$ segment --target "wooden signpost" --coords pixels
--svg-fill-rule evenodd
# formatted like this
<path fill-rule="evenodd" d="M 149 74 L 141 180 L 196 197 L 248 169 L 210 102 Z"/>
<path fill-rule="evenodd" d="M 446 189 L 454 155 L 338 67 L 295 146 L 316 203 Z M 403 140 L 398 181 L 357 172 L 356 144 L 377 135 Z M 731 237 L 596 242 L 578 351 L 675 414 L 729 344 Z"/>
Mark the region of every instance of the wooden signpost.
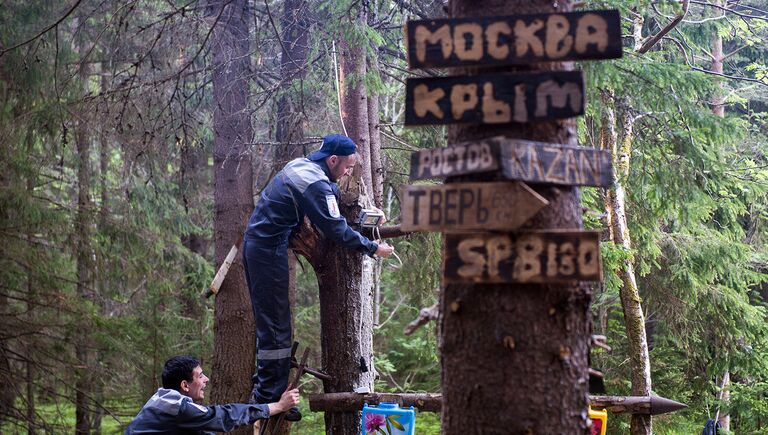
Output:
<path fill-rule="evenodd" d="M 599 232 L 570 229 L 519 230 L 529 219 L 531 228 L 572 227 L 580 225 L 578 193 L 569 186 L 610 186 L 613 177 L 609 152 L 563 144 L 526 141 L 502 137 L 484 138 L 488 129 L 457 126 L 449 130 L 449 142 L 463 137 L 478 139 L 441 148 L 417 151 L 411 155 L 410 180 L 450 178 L 445 185 L 406 185 L 401 192 L 401 231 L 439 231 L 444 233 L 443 274 L 440 339 L 443 374 L 443 432 L 450 435 L 466 433 L 466 415 L 473 415 L 473 427 L 481 432 L 583 433 L 587 365 L 586 345 L 588 322 L 583 296 L 578 281 L 602 281 Z M 573 139 L 573 123 L 556 121 L 584 114 L 585 100 L 584 78 L 580 71 L 499 72 L 502 65 L 534 65 L 541 62 L 617 58 L 622 54 L 621 26 L 618 10 L 411 21 L 405 26 L 409 67 L 414 68 L 469 67 L 480 74 L 407 79 L 406 88 L 405 124 L 411 126 L 437 124 L 494 124 L 493 130 L 517 137 L 535 137 L 564 142 Z M 460 14 L 487 10 L 551 10 L 550 6 L 516 1 L 492 6 L 465 0 L 451 12 Z M 467 401 L 467 379 L 478 385 L 491 385 L 502 377 L 507 382 L 501 387 L 508 400 L 498 402 L 496 389 L 473 388 L 471 401 Z M 562 396 L 558 406 L 544 410 L 531 404 L 541 402 L 543 392 L 557 391 Z M 349 396 L 327 396 L 324 400 L 356 410 L 361 402 L 350 403 Z M 486 292 L 471 284 L 556 284 L 564 285 L 521 286 L 503 285 Z M 549 202 L 525 183 L 535 183 L 556 209 L 539 213 Z M 479 371 L 465 357 L 471 355 L 493 369 Z M 511 323 L 506 308 L 514 305 L 524 311 Z M 514 181 L 476 182 L 490 175 Z M 533 424 L 526 418 L 535 412 L 544 415 Z M 528 390 L 513 387 L 524 383 L 535 384 Z M 535 392 L 536 401 L 527 400 L 531 390 Z M 467 176 L 457 183 L 453 176 Z M 573 388 L 562 388 L 572 381 Z"/>
<path fill-rule="evenodd" d="M 464 143 L 442 148 L 423 150 L 411 154 L 410 180 L 417 180 L 495 171 L 503 168 L 503 174 L 506 179 L 549 184 L 608 187 L 612 182 L 612 169 L 611 156 L 608 151 L 575 146 L 511 139 L 503 137 L 496 137 L 474 142 Z"/>
<path fill-rule="evenodd" d="M 475 230 L 512 230 L 519 227 L 538 212 L 542 208 L 549 202 L 522 182 L 495 182 L 493 183 L 457 183 L 435 186 L 407 186 L 403 189 L 401 197 L 401 229 L 406 232 L 421 231 L 465 232 Z"/>
<path fill-rule="evenodd" d="M 462 18 L 409 21 L 406 28 L 407 53 L 410 68 L 424 68 L 478 65 L 528 65 L 535 62 L 619 58 L 622 54 L 620 16 L 617 10 L 606 10 L 552 14 L 539 14 L 496 17 Z"/>
<path fill-rule="evenodd" d="M 415 180 L 437 178 L 444 178 L 450 176 L 495 171 L 499 169 L 499 143 L 505 139 L 500 137 L 472 143 L 466 143 L 440 148 L 429 149 L 413 152 L 411 156 L 410 179 Z"/>
<path fill-rule="evenodd" d="M 581 71 L 550 71 L 524 74 L 491 74 L 408 79 L 406 85 L 406 100 L 405 125 L 465 123 L 495 124 L 515 122 L 522 123 L 534 121 L 568 118 L 584 114 L 584 83 Z"/>
<path fill-rule="evenodd" d="M 608 151 L 582 147 L 520 140 L 507 140 L 500 149 L 501 154 L 500 158 L 505 178 L 540 183 L 580 186 L 595 186 L 606 187 L 612 184 L 612 158 Z"/>
<path fill-rule="evenodd" d="M 553 230 L 503 234 L 492 234 L 446 235 L 444 257 L 444 282 L 451 283 L 543 283 L 581 281 L 599 281 L 603 278 L 599 250 L 599 231 L 583 231 Z"/>

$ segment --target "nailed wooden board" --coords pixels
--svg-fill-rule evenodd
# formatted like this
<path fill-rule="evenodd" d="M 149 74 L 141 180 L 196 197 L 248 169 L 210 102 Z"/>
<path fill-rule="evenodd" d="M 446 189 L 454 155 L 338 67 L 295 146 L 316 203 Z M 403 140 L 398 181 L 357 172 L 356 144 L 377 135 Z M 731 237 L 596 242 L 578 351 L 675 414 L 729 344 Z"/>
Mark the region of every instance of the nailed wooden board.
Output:
<path fill-rule="evenodd" d="M 511 139 L 501 136 L 481 140 L 461 143 L 446 147 L 421 150 L 411 154 L 410 180 L 445 178 L 449 176 L 495 171 L 501 168 L 505 177 L 514 180 L 550 184 L 606 187 L 612 183 L 612 164 L 611 154 L 607 151 L 576 146 Z"/>
<path fill-rule="evenodd" d="M 548 205 L 548 201 L 524 184 L 519 182 L 493 182 L 491 183 L 456 183 L 434 186 L 417 185 L 404 187 L 401 193 L 401 229 L 406 232 L 421 231 L 463 232 L 475 230 L 511 230 L 516 229 L 537 213 L 542 208 Z"/>
<path fill-rule="evenodd" d="M 499 144 L 503 137 L 497 137 L 475 142 L 467 142 L 446 147 L 429 149 L 419 151 L 411 153 L 410 179 L 415 180 L 435 178 L 444 178 L 449 176 L 494 171 L 500 169 L 499 158 Z"/>
<path fill-rule="evenodd" d="M 445 283 L 549 283 L 579 281 L 602 281 L 602 270 L 599 249 L 599 231 L 563 231 L 539 231 L 499 234 L 486 233 L 476 234 L 446 234 L 445 241 L 443 276 Z"/>
<path fill-rule="evenodd" d="M 487 74 L 471 76 L 457 76 L 408 79 L 406 85 L 406 102 L 405 125 L 413 125 L 463 123 L 478 123 L 493 124 L 515 122 L 524 122 L 568 118 L 584 114 L 584 83 L 581 71 L 550 71 L 545 72 L 518 74 Z"/>
<path fill-rule="evenodd" d="M 581 185 L 606 187 L 612 185 L 612 160 L 611 155 L 608 151 L 582 147 L 520 140 L 507 140 L 500 143 L 501 163 L 505 178 L 533 182 L 577 186 Z"/>
<path fill-rule="evenodd" d="M 424 68 L 481 65 L 528 65 L 535 62 L 617 58 L 622 56 L 622 47 L 620 17 L 617 9 L 549 14 L 540 14 L 491 17 L 461 18 L 409 21 L 406 26 L 407 57 L 410 68 Z"/>

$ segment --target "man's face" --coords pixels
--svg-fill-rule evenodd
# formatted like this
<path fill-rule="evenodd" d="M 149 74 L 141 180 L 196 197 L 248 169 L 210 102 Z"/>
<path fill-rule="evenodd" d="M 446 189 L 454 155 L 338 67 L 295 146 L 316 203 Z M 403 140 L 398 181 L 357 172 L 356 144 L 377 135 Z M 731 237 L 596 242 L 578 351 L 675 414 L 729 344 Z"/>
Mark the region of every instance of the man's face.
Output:
<path fill-rule="evenodd" d="M 356 155 L 354 154 L 347 156 L 337 156 L 335 155 L 328 157 L 327 162 L 331 176 L 332 181 L 336 181 L 343 176 L 349 175 L 356 162 Z"/>
<path fill-rule="evenodd" d="M 191 382 L 184 380 L 181 384 L 183 394 L 190 397 L 196 402 L 201 401 L 204 397 L 204 389 L 210 379 L 203 373 L 201 366 L 197 366 L 193 371 L 192 376 L 192 380 Z"/>

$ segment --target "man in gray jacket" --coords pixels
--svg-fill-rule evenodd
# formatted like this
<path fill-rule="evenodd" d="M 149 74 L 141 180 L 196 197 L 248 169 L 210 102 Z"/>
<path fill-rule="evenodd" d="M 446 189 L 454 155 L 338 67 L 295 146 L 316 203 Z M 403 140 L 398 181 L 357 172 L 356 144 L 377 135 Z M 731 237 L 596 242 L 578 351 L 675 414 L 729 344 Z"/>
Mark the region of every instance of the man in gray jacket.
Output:
<path fill-rule="evenodd" d="M 229 432 L 241 426 L 253 424 L 256 420 L 265 418 L 288 410 L 299 402 L 299 393 L 297 389 L 285 390 L 278 402 L 266 404 L 233 404 L 206 406 L 198 404 L 204 397 L 204 390 L 209 379 L 203 372 L 198 360 L 189 356 L 177 356 L 168 360 L 165 364 L 162 375 L 163 388 L 159 389 L 147 402 L 125 431 L 126 435 L 142 434 L 195 435 L 216 432 Z"/>

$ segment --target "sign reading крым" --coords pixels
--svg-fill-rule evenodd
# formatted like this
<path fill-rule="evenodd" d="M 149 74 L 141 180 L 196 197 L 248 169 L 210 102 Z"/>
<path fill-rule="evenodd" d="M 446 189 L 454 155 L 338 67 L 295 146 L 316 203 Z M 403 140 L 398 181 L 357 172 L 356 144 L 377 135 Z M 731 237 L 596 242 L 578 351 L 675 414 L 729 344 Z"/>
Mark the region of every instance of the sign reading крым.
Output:
<path fill-rule="evenodd" d="M 521 123 L 534 121 L 569 118 L 583 114 L 584 110 L 584 83 L 581 71 L 551 71 L 547 72 L 520 74 L 487 74 L 471 76 L 457 76 L 408 79 L 406 85 L 405 125 L 414 125 L 464 123 L 493 124 L 515 122 Z"/>

